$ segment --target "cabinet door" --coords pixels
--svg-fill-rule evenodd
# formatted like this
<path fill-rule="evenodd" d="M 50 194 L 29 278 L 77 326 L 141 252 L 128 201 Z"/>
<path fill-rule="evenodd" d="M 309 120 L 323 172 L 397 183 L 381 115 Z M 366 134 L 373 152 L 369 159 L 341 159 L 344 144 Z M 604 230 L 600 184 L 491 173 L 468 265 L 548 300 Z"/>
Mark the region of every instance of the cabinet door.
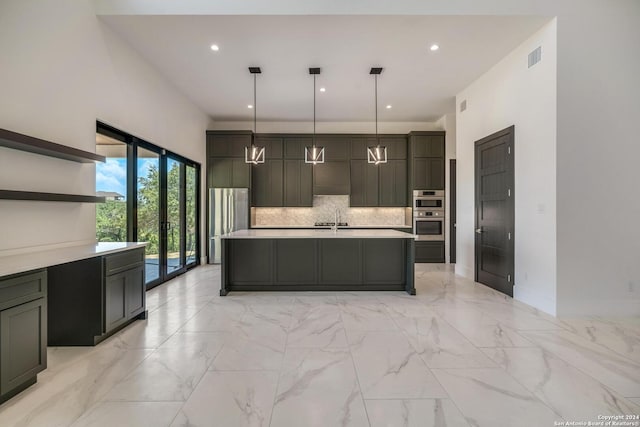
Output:
<path fill-rule="evenodd" d="M 346 161 L 350 159 L 351 145 L 351 138 L 338 136 L 316 136 L 316 145 L 321 146 L 325 148 L 325 161 Z"/>
<path fill-rule="evenodd" d="M 415 158 L 413 161 L 413 188 L 417 190 L 436 189 L 444 189 L 445 178 L 444 175 L 444 158 Z"/>
<path fill-rule="evenodd" d="M 379 165 L 379 171 L 380 177 L 379 182 L 380 187 L 379 206 L 392 207 L 403 207 L 407 205 L 407 175 L 406 162 L 403 160 L 390 160 L 385 164 Z"/>
<path fill-rule="evenodd" d="M 350 206 L 355 207 L 377 207 L 379 204 L 379 196 L 378 167 L 374 165 L 368 164 L 366 160 L 352 160 L 350 172 L 351 179 L 350 198 Z"/>
<path fill-rule="evenodd" d="M 283 155 L 284 159 L 300 159 L 304 160 L 305 147 L 312 145 L 312 138 L 308 137 L 284 137 L 283 140 Z"/>
<path fill-rule="evenodd" d="M 145 290 L 144 267 L 141 266 L 127 271 L 126 274 L 126 296 L 127 318 L 130 319 L 144 312 L 146 306 L 145 303 Z"/>
<path fill-rule="evenodd" d="M 127 299 L 127 278 L 128 271 L 105 277 L 105 293 L 104 302 L 105 300 L 104 323 L 105 327 L 104 332 L 109 332 L 127 321 L 128 317 L 128 313 L 126 301 Z"/>
<path fill-rule="evenodd" d="M 207 134 L 207 141 L 209 156 L 216 157 L 244 157 L 244 147 L 251 145 L 251 134 L 249 132 L 242 134 Z"/>
<path fill-rule="evenodd" d="M 211 158 L 210 156 L 208 164 L 208 187 L 226 188 L 232 186 L 232 179 L 233 159 L 229 158 Z"/>
<path fill-rule="evenodd" d="M 444 157 L 445 151 L 445 139 L 443 135 L 419 135 L 411 137 L 411 142 L 413 145 L 413 153 L 414 157 Z"/>
<path fill-rule="evenodd" d="M 398 136 L 385 136 L 380 138 L 380 145 L 387 147 L 387 158 L 390 160 L 401 160 L 407 158 L 407 141 L 406 137 Z"/>
<path fill-rule="evenodd" d="M 46 368 L 46 335 L 47 327 L 46 298 L 41 298 L 33 301 L 0 311 L 0 395 L 4 395 L 27 381 Z"/>
<path fill-rule="evenodd" d="M 350 179 L 350 165 L 348 161 L 326 161 L 313 167 L 313 193 L 317 195 L 348 195 L 350 191 L 350 187 L 349 183 Z"/>
<path fill-rule="evenodd" d="M 444 241 L 419 241 L 415 243 L 415 263 L 445 263 L 444 245 Z"/>
<path fill-rule="evenodd" d="M 282 160 L 266 160 L 264 164 L 254 165 L 252 173 L 252 206 L 257 207 L 279 207 L 283 206 L 283 164 Z"/>
<path fill-rule="evenodd" d="M 312 206 L 312 166 L 306 163 L 302 160 L 284 160 L 284 179 L 283 187 L 284 191 L 283 200 L 283 205 L 287 207 L 308 207 Z"/>
<path fill-rule="evenodd" d="M 240 159 L 235 159 L 235 157 L 232 161 L 232 174 L 231 185 L 228 187 L 237 188 L 250 188 L 251 180 L 251 165 L 244 162 L 244 158 Z"/>
<path fill-rule="evenodd" d="M 270 137 L 260 136 L 255 138 L 255 146 L 265 146 L 265 159 L 281 159 L 283 156 L 283 139 L 278 137 Z"/>

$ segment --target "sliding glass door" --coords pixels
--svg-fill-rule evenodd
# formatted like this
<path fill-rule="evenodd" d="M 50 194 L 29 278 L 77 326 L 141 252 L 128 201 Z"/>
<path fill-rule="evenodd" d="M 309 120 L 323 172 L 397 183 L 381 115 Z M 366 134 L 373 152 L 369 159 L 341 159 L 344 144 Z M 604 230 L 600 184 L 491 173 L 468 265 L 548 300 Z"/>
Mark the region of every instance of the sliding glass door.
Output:
<path fill-rule="evenodd" d="M 167 172 L 166 199 L 167 213 L 165 225 L 166 237 L 166 275 L 169 276 L 179 273 L 185 268 L 185 177 L 185 166 L 182 162 L 170 157 L 166 159 L 167 163 Z"/>
<path fill-rule="evenodd" d="M 161 197 L 160 193 L 161 187 L 160 165 L 161 157 L 160 152 L 138 146 L 137 153 L 137 205 L 136 209 L 137 215 L 136 240 L 148 242 L 145 254 L 145 269 L 146 283 L 150 284 L 161 281 L 161 258 L 160 254 L 161 236 Z"/>
<path fill-rule="evenodd" d="M 198 264 L 199 252 L 199 188 L 200 172 L 198 164 L 147 142 L 102 124 L 98 124 L 97 144 L 96 151 L 108 157 L 106 166 L 98 166 L 96 173 L 96 190 L 107 198 L 108 203 L 97 207 L 96 227 L 98 241 L 146 241 L 145 271 L 147 288 L 153 287 L 177 275 Z"/>

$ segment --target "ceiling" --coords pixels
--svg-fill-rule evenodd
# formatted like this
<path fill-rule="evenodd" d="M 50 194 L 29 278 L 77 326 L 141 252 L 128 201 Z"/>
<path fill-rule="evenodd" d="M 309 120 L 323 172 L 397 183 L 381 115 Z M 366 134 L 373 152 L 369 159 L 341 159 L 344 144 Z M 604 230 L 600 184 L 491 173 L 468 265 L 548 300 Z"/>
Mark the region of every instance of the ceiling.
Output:
<path fill-rule="evenodd" d="M 481 75 L 548 21 L 547 17 L 522 16 L 264 16 L 101 16 L 102 20 L 137 50 L 182 92 L 215 120 L 226 121 L 253 120 L 253 111 L 246 106 L 253 103 L 253 81 L 247 66 L 261 66 L 262 74 L 257 77 L 257 115 L 259 121 L 307 121 L 313 118 L 313 78 L 308 73 L 308 67 L 321 67 L 321 74 L 317 78 L 317 88 L 326 87 L 326 93 L 317 92 L 317 121 L 374 121 L 374 78 L 368 74 L 371 66 L 385 67 L 378 80 L 379 121 L 433 121 L 454 110 L 454 96 Z M 441 48 L 434 53 L 428 48 L 436 42 Z M 209 46 L 214 43 L 221 48 L 214 53 Z"/>

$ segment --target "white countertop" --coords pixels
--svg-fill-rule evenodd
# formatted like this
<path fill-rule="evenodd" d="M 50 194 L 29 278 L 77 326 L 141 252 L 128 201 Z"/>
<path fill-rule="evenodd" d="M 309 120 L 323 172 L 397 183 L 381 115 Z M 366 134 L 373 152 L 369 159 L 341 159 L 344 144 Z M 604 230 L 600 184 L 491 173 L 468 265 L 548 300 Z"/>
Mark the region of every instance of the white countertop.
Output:
<path fill-rule="evenodd" d="M 258 225 L 250 227 L 253 229 L 305 229 L 303 228 L 310 229 L 308 228 L 321 229 L 319 230 L 330 228 L 330 226 L 299 225 Z M 406 229 L 412 229 L 412 225 L 350 225 L 346 226 L 339 226 L 338 229 L 397 229 L 401 228 Z"/>
<path fill-rule="evenodd" d="M 415 239 L 416 236 L 412 234 L 394 230 L 382 229 L 340 229 L 336 232 L 326 229 L 257 229 L 253 229 L 236 231 L 220 237 L 224 239 L 280 239 L 303 238 L 312 239 L 335 238 L 379 238 L 402 239 Z"/>
<path fill-rule="evenodd" d="M 145 247 L 147 242 L 103 242 L 103 243 L 79 245 L 41 251 L 30 252 L 0 257 L 0 277 L 66 263 L 133 249 Z"/>

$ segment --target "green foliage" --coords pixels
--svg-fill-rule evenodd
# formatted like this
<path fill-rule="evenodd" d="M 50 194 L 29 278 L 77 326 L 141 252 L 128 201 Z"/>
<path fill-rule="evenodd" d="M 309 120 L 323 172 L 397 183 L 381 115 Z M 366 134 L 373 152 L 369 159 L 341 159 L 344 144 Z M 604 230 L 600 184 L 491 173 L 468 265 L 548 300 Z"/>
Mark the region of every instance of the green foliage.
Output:
<path fill-rule="evenodd" d="M 179 199 L 181 188 L 179 162 L 170 162 L 171 167 L 167 175 L 167 217 L 169 224 L 167 235 L 167 252 L 172 253 L 178 253 L 180 246 L 180 218 L 186 218 L 186 242 L 187 256 L 195 256 L 196 232 L 196 203 L 197 199 L 196 190 L 196 178 L 195 169 L 188 167 L 186 171 L 186 212 L 181 216 Z M 154 255 L 159 253 L 159 188 L 159 173 L 158 166 L 154 164 L 149 167 L 147 175 L 138 178 L 137 200 L 138 240 L 149 242 L 146 251 L 147 255 Z M 96 207 L 96 221 L 97 237 L 99 241 L 126 241 L 127 237 L 126 216 L 126 201 L 109 201 Z"/>

